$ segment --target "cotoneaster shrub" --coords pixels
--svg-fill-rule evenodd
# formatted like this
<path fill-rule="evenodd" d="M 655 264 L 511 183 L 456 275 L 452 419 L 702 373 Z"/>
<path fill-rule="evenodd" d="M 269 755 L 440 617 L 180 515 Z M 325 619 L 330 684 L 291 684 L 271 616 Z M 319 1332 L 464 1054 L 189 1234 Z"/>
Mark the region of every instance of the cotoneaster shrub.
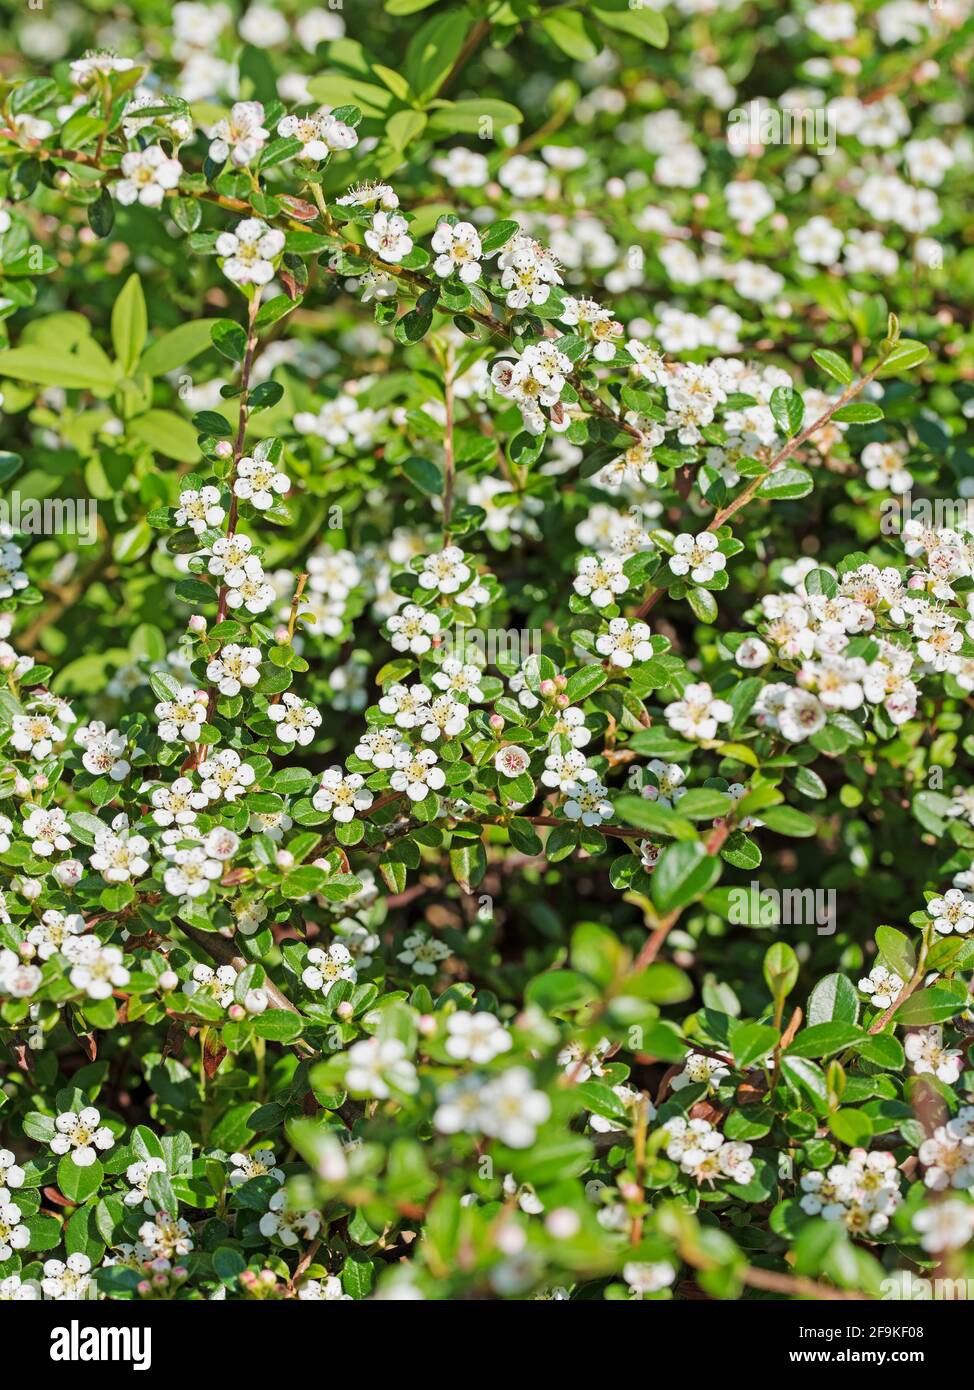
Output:
<path fill-rule="evenodd" d="M 974 479 L 966 72 L 974 42 L 966 3 L 594 5 L 389 3 L 352 12 L 140 1 L 122 13 L 16 13 L 2 90 L 3 536 L 0 558 L 0 1013 L 6 1050 L 1 1109 L 0 1298 L 725 1298 L 893 1296 L 907 1277 L 972 1274 L 974 1115 L 969 984 L 974 963 L 974 534 L 965 503 Z M 822 116 L 822 139 L 791 145 L 773 133 L 793 107 Z"/>

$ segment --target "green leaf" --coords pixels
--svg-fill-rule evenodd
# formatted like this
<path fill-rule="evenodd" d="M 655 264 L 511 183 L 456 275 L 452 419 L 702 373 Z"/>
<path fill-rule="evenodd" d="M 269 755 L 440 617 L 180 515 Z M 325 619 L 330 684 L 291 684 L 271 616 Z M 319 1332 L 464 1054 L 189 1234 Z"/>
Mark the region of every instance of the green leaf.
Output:
<path fill-rule="evenodd" d="M 409 480 L 419 491 L 427 495 L 438 496 L 443 492 L 444 480 L 442 472 L 438 465 L 432 461 L 418 456 L 411 456 L 404 461 L 402 465 L 403 472 Z"/>
<path fill-rule="evenodd" d="M 463 10 L 450 10 L 427 21 L 412 38 L 406 50 L 403 72 L 420 102 L 434 95 L 453 67 L 472 23 L 470 16 Z"/>
<path fill-rule="evenodd" d="M 925 361 L 929 354 L 929 349 L 921 342 L 909 339 L 900 339 L 885 358 L 877 373 L 877 377 L 883 378 L 907 371 Z"/>
<path fill-rule="evenodd" d="M 590 978 L 602 991 L 612 984 L 623 970 L 628 959 L 628 954 L 617 936 L 609 929 L 593 922 L 585 922 L 577 925 L 572 932 L 570 954 L 572 968 Z"/>
<path fill-rule="evenodd" d="M 73 1202 L 80 1203 L 85 1201 L 99 1188 L 104 1176 L 104 1167 L 98 1159 L 88 1166 L 79 1166 L 69 1153 L 60 1159 L 57 1173 L 58 1187 L 62 1194 Z"/>
<path fill-rule="evenodd" d="M 757 489 L 758 495 L 776 500 L 788 500 L 803 497 L 812 491 L 814 484 L 812 476 L 806 470 L 795 467 L 786 467 L 776 469 L 763 478 Z"/>
<path fill-rule="evenodd" d="M 812 352 L 811 356 L 816 363 L 825 373 L 844 386 L 849 385 L 853 379 L 853 374 L 851 369 L 836 352 L 826 349 L 817 349 Z"/>
<path fill-rule="evenodd" d="M 877 406 L 868 402 L 856 401 L 841 407 L 834 412 L 832 418 L 835 422 L 851 424 L 865 424 L 874 423 L 884 418 L 882 410 Z"/>
<path fill-rule="evenodd" d="M 576 10 L 561 10 L 553 13 L 542 15 L 541 26 L 553 43 L 563 52 L 576 61 L 584 62 L 593 59 L 599 51 L 600 43 L 597 32 L 586 18 Z"/>
<path fill-rule="evenodd" d="M 860 1110 L 849 1108 L 841 1108 L 829 1117 L 829 1127 L 834 1135 L 844 1144 L 854 1147 L 866 1145 L 872 1136 L 873 1127 L 868 1117 Z"/>
<path fill-rule="evenodd" d="M 139 276 L 134 274 L 129 277 L 114 303 L 111 316 L 111 335 L 116 357 L 122 370 L 126 375 L 131 374 L 142 352 L 147 334 L 147 315 L 144 295 Z"/>
<path fill-rule="evenodd" d="M 639 39 L 657 48 L 665 48 L 668 38 L 668 27 L 665 19 L 659 11 L 642 4 L 633 6 L 629 0 L 598 0 L 591 8 L 596 19 L 611 28 Z"/>
<path fill-rule="evenodd" d="M 684 907 L 711 888 L 720 876 L 721 866 L 718 858 L 708 855 L 702 843 L 696 840 L 673 843 L 664 851 L 653 874 L 652 895 L 656 907 L 665 912 Z"/>
<path fill-rule="evenodd" d="M 909 980 L 916 968 L 916 954 L 912 944 L 905 934 L 888 925 L 880 925 L 876 931 L 876 943 L 878 951 L 885 961 L 904 982 Z"/>
<path fill-rule="evenodd" d="M 778 386 L 772 392 L 770 400 L 770 408 L 773 416 L 781 431 L 789 437 L 796 435 L 801 429 L 804 416 L 804 404 L 801 396 L 792 387 Z"/>
<path fill-rule="evenodd" d="M 200 453 L 196 431 L 190 423 L 172 411 L 161 409 L 153 409 L 127 423 L 129 433 L 147 445 L 154 451 L 181 462 L 194 463 L 200 459 Z"/>
<path fill-rule="evenodd" d="M 804 813 L 786 805 L 774 805 L 761 812 L 761 817 L 765 827 L 779 834 L 791 837 L 811 837 L 816 834 L 817 826 L 813 818 Z"/>
<path fill-rule="evenodd" d="M 775 1000 L 786 998 L 797 982 L 799 972 L 799 963 L 793 948 L 785 942 L 776 942 L 766 952 L 763 964 L 763 973 L 766 985 Z"/>
<path fill-rule="evenodd" d="M 810 994 L 807 1007 L 807 1022 L 811 1025 L 834 1021 L 855 1025 L 859 1016 L 859 998 L 855 988 L 847 977 L 834 972 L 820 980 Z"/>
<path fill-rule="evenodd" d="M 818 1023 L 801 1030 L 788 1050 L 789 1057 L 804 1057 L 819 1058 L 845 1049 L 862 1037 L 861 1031 L 851 1023 L 835 1021 Z"/>
<path fill-rule="evenodd" d="M 211 336 L 212 328 L 219 321 L 210 317 L 184 323 L 166 333 L 147 348 L 139 364 L 139 370 L 153 377 L 161 376 L 187 364 L 201 353 L 212 346 Z"/>
<path fill-rule="evenodd" d="M 465 841 L 457 847 L 450 850 L 450 865 L 453 876 L 464 892 L 470 893 L 483 878 L 487 869 L 486 853 L 482 840 L 478 839 L 473 841 Z"/>

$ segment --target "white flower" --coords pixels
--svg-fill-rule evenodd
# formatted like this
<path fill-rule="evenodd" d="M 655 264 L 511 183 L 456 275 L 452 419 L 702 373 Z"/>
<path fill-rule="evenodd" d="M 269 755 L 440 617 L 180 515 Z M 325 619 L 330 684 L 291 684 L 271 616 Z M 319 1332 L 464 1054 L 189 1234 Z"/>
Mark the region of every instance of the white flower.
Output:
<path fill-rule="evenodd" d="M 42 915 L 40 923 L 33 926 L 27 934 L 27 941 L 33 946 L 42 960 L 46 960 L 63 947 L 69 937 L 82 935 L 85 931 L 85 921 L 80 913 L 65 914 L 55 909 L 48 909 Z M 0 1182 L 5 1181 L 0 1174 Z"/>
<path fill-rule="evenodd" d="M 269 1177 L 278 1184 L 283 1184 L 285 1179 L 283 1171 L 277 1167 L 273 1150 L 266 1148 L 260 1148 L 247 1155 L 237 1151 L 229 1156 L 233 1167 L 228 1178 L 232 1187 L 237 1187 L 258 1177 Z"/>
<path fill-rule="evenodd" d="M 0 1187 L 7 1188 L 18 1188 L 22 1186 L 26 1177 L 25 1169 L 16 1164 L 13 1152 L 7 1149 L 0 1149 Z"/>
<path fill-rule="evenodd" d="M 207 528 L 220 526 L 225 516 L 224 508 L 220 504 L 221 495 L 219 489 L 211 485 L 205 485 L 197 489 L 186 489 L 179 493 L 179 505 L 174 513 L 177 525 L 190 527 L 196 535 L 202 534 Z"/>
<path fill-rule="evenodd" d="M 42 973 L 39 967 L 23 962 L 14 951 L 7 948 L 0 948 L 0 993 L 7 994 L 14 998 L 28 998 L 37 991 L 42 981 Z M 10 918 L 4 913 L 7 923 Z"/>
<path fill-rule="evenodd" d="M 261 1234 L 268 1238 L 277 1238 L 286 1248 L 298 1245 L 301 1240 L 313 1240 L 320 1228 L 321 1216 L 318 1210 L 298 1211 L 288 1208 L 285 1192 L 279 1189 L 269 1200 L 269 1210 L 260 1218 L 259 1227 Z"/>
<path fill-rule="evenodd" d="M 730 1075 L 730 1068 L 722 1061 L 704 1054 L 689 1052 L 684 1060 L 683 1069 L 671 1082 L 672 1089 L 678 1091 L 690 1085 L 704 1083 L 707 1089 L 705 1094 L 712 1094 L 726 1077 Z"/>
<path fill-rule="evenodd" d="M 372 1037 L 356 1043 L 349 1049 L 345 1083 L 350 1092 L 382 1100 L 390 1097 L 392 1088 L 407 1094 L 414 1094 L 418 1089 L 419 1083 L 415 1068 L 407 1058 L 405 1044 L 398 1039 L 382 1039 Z"/>
<path fill-rule="evenodd" d="M 259 558 L 249 554 L 240 566 L 226 571 L 225 578 L 227 589 L 226 601 L 230 608 L 235 609 L 242 606 L 255 615 L 262 613 L 274 602 L 277 596 L 273 585 L 266 578 Z"/>
<path fill-rule="evenodd" d="M 235 832 L 226 827 L 220 826 L 214 826 L 207 834 L 203 842 L 203 848 L 207 855 L 222 862 L 232 859 L 240 847 L 240 838 Z"/>
<path fill-rule="evenodd" d="M 575 748 L 571 748 L 566 752 L 552 752 L 545 758 L 545 767 L 540 779 L 543 785 L 565 792 L 570 791 L 587 765 L 585 756 Z"/>
<path fill-rule="evenodd" d="M 119 883 L 142 877 L 149 869 L 148 860 L 144 857 L 149 848 L 149 841 L 143 836 L 134 834 L 129 830 L 126 816 L 120 815 L 113 820 L 111 830 L 106 829 L 97 833 L 94 842 L 94 851 L 89 859 L 90 866 L 100 872 L 108 883 Z"/>
<path fill-rule="evenodd" d="M 952 888 L 943 895 L 931 898 L 926 909 L 933 920 L 935 931 L 945 935 L 956 932 L 960 935 L 966 935 L 974 926 L 974 902 L 966 898 L 960 889 Z"/>
<path fill-rule="evenodd" d="M 818 696 L 809 691 L 790 688 L 777 715 L 778 726 L 783 737 L 792 742 L 799 742 L 816 733 L 824 727 L 826 722 L 826 710 Z"/>
<path fill-rule="evenodd" d="M 489 1012 L 477 1012 L 457 1011 L 448 1017 L 445 1050 L 450 1057 L 456 1060 L 468 1060 L 479 1065 L 488 1063 L 512 1047 L 511 1036 L 497 1017 Z"/>
<path fill-rule="evenodd" d="M 26 819 L 23 826 L 24 833 L 32 840 L 31 848 L 35 854 L 45 858 L 50 857 L 56 850 L 63 851 L 70 850 L 73 842 L 70 833 L 70 827 L 64 811 L 58 808 L 45 809 L 35 808 Z"/>
<path fill-rule="evenodd" d="M 357 812 L 363 813 L 373 805 L 373 792 L 364 785 L 364 778 L 358 773 L 343 774 L 340 767 L 335 766 L 326 770 L 322 775 L 321 783 L 312 798 L 312 804 L 318 810 L 330 813 L 338 823 L 349 823 Z"/>
<path fill-rule="evenodd" d="M 465 553 L 457 546 L 448 546 L 440 552 L 424 558 L 422 571 L 418 574 L 418 584 L 424 589 L 445 594 L 456 593 L 467 586 L 471 577 L 471 571 L 465 563 Z"/>
<path fill-rule="evenodd" d="M 7 542 L 0 545 L 0 599 L 10 597 L 17 591 L 26 588 L 29 582 L 28 574 L 21 568 L 22 554 L 20 547 L 13 543 Z"/>
<path fill-rule="evenodd" d="M 572 820 L 580 820 L 585 827 L 596 827 L 612 818 L 612 803 L 607 800 L 608 788 L 601 783 L 593 769 L 585 768 L 579 772 L 577 779 L 565 789 L 569 797 L 564 806 L 565 815 Z"/>
<path fill-rule="evenodd" d="M 794 232 L 795 248 L 799 257 L 807 263 L 829 266 L 834 265 L 839 258 L 843 242 L 843 234 L 826 217 L 816 216 Z"/>
<path fill-rule="evenodd" d="M 713 578 L 715 574 L 725 568 L 726 559 L 718 549 L 718 539 L 712 532 L 706 531 L 696 536 L 689 533 L 680 533 L 674 540 L 675 554 L 669 558 L 669 568 L 678 576 L 689 574 L 692 581 L 697 584 L 703 584 Z"/>
<path fill-rule="evenodd" d="M 174 1219 L 166 1211 L 157 1211 L 151 1220 L 142 1224 L 138 1231 L 139 1238 L 151 1257 L 169 1260 L 190 1253 L 194 1247 L 190 1226 L 184 1218 Z"/>
<path fill-rule="evenodd" d="M 305 161 L 318 162 L 326 158 L 334 151 L 350 149 L 358 143 L 358 135 L 354 129 L 331 114 L 329 110 L 322 108 L 317 114 L 298 117 L 293 115 L 284 117 L 278 124 L 277 133 L 282 137 L 299 139 L 302 145 L 298 158 Z"/>
<path fill-rule="evenodd" d="M 437 974 L 438 962 L 448 958 L 450 954 L 450 947 L 421 931 L 412 933 L 403 939 L 403 950 L 397 954 L 397 959 L 404 964 L 411 965 L 416 974 L 431 976 Z"/>
<path fill-rule="evenodd" d="M 0 1186 L 0 1262 L 11 1259 L 15 1250 L 24 1249 L 30 1242 L 30 1232 L 28 1227 L 21 1222 L 22 1212 L 20 1207 L 11 1200 L 11 1194 L 6 1187 Z"/>
<path fill-rule="evenodd" d="M 233 232 L 223 232 L 217 239 L 215 247 L 217 255 L 223 259 L 223 272 L 235 284 L 266 285 L 274 276 L 274 261 L 284 250 L 285 237 L 281 231 L 269 228 L 262 220 L 250 218 L 239 222 Z"/>
<path fill-rule="evenodd" d="M 103 721 L 94 721 L 78 729 L 74 737 L 74 742 L 84 749 L 82 764 L 86 770 L 96 776 L 108 775 L 115 781 L 123 781 L 130 771 L 130 763 L 124 756 L 127 750 L 127 738 L 117 729 L 107 729 Z"/>
<path fill-rule="evenodd" d="M 327 949 L 315 948 L 309 950 L 306 958 L 308 963 L 302 974 L 302 980 L 309 989 L 322 992 L 326 996 L 338 980 L 344 980 L 354 984 L 357 980 L 357 972 L 350 953 L 346 947 L 339 943 L 332 943 Z"/>
<path fill-rule="evenodd" d="M 686 771 L 677 764 L 667 764 L 659 759 L 652 759 L 647 766 L 656 779 L 656 784 L 648 783 L 643 787 L 642 794 L 645 799 L 658 800 L 663 806 L 673 807 L 687 790 L 681 786 L 686 777 Z"/>
<path fill-rule="evenodd" d="M 129 205 L 138 201 L 141 205 L 152 208 L 159 208 L 163 203 L 166 193 L 176 188 L 183 171 L 181 163 L 177 159 L 168 157 L 160 145 L 156 144 L 140 151 L 129 151 L 122 156 L 121 165 L 122 178 L 114 186 L 115 196 L 122 205 Z"/>
<path fill-rule="evenodd" d="M 176 850 L 172 857 L 172 865 L 164 872 L 164 883 L 166 891 L 176 897 L 186 896 L 192 898 L 204 895 L 212 882 L 220 879 L 224 870 L 220 861 L 209 857 L 203 848 Z"/>
<path fill-rule="evenodd" d="M 13 1274 L 0 1279 L 0 1301 L 38 1301 L 41 1296 L 38 1284 L 33 1281 L 22 1281 L 19 1275 Z M 0 1244 L 0 1249 L 4 1248 Z"/>
<path fill-rule="evenodd" d="M 437 754 L 429 748 L 414 751 L 404 745 L 396 748 L 393 765 L 395 769 L 390 780 L 391 787 L 397 791 L 405 791 L 412 802 L 424 800 L 429 790 L 437 791 L 445 785 L 445 775 L 442 769 L 436 765 L 438 761 Z"/>
<path fill-rule="evenodd" d="M 41 1281 L 41 1288 L 46 1298 L 56 1301 L 76 1301 L 87 1298 L 91 1289 L 90 1275 L 91 1263 L 89 1256 L 79 1253 L 68 1255 L 66 1263 L 54 1258 L 44 1262 L 43 1269 L 44 1277 Z"/>
<path fill-rule="evenodd" d="M 163 1159 L 155 1157 L 134 1162 L 126 1168 L 126 1179 L 132 1186 L 122 1199 L 126 1206 L 134 1207 L 143 1206 L 150 1215 L 153 1209 L 148 1201 L 148 1186 L 151 1175 L 166 1172 L 166 1165 Z"/>
<path fill-rule="evenodd" d="M 689 738 L 704 741 L 710 741 L 716 738 L 718 724 L 730 721 L 733 717 L 733 710 L 728 703 L 714 696 L 709 684 L 702 682 L 688 685 L 685 689 L 681 700 L 667 705 L 664 711 L 665 717 L 673 729 Z"/>
<path fill-rule="evenodd" d="M 468 707 L 456 700 L 449 694 L 441 694 L 420 709 L 419 716 L 424 721 L 421 733 L 424 740 L 433 741 L 441 737 L 451 738 L 462 734 L 466 727 L 469 714 Z"/>
<path fill-rule="evenodd" d="M 638 1262 L 630 1261 L 623 1266 L 622 1276 L 628 1286 L 633 1298 L 641 1298 L 646 1294 L 656 1293 L 674 1283 L 677 1271 L 669 1261 L 647 1262 Z"/>
<path fill-rule="evenodd" d="M 255 772 L 251 765 L 241 761 L 240 755 L 235 750 L 227 749 L 213 754 L 198 767 L 202 780 L 201 789 L 211 802 L 222 798 L 231 801 L 244 794 L 255 781 Z"/>
<path fill-rule="evenodd" d="M 123 953 L 118 947 L 110 944 L 102 946 L 95 937 L 73 938 L 74 942 L 84 941 L 86 948 L 83 954 L 76 958 L 76 952 L 70 949 L 73 944 L 71 938 L 66 939 L 61 951 L 74 961 L 69 972 L 70 983 L 76 988 L 84 991 L 90 998 L 98 1000 L 111 998 L 114 989 L 124 987 L 130 981 L 130 974 L 123 964 Z"/>
<path fill-rule="evenodd" d="M 264 106 L 258 101 L 236 102 L 231 109 L 230 117 L 222 119 L 208 132 L 211 142 L 208 153 L 211 161 L 223 165 L 229 157 L 236 167 L 242 167 L 252 162 L 260 153 L 269 136 L 269 131 L 263 126 L 264 116 Z"/>
<path fill-rule="evenodd" d="M 409 254 L 413 247 L 413 240 L 408 234 L 408 224 L 400 214 L 378 211 L 373 214 L 371 227 L 365 232 L 365 240 L 368 247 L 387 263 L 398 263 Z"/>
<path fill-rule="evenodd" d="M 434 685 L 443 691 L 449 691 L 456 695 L 464 695 L 475 703 L 484 699 L 484 692 L 481 688 L 481 682 L 484 678 L 484 671 L 470 662 L 460 662 L 453 656 L 447 656 L 439 670 L 434 672 Z"/>
<path fill-rule="evenodd" d="M 481 154 L 461 146 L 453 146 L 446 154 L 433 158 L 431 166 L 434 172 L 442 177 L 452 188 L 472 188 L 481 187 L 488 181 L 489 167 L 486 158 Z"/>
<path fill-rule="evenodd" d="M 316 708 L 292 693 L 287 692 L 282 695 L 280 703 L 269 705 L 267 715 L 276 725 L 276 735 L 282 742 L 298 744 L 304 746 L 312 742 L 315 736 L 315 731 L 321 724 L 322 716 Z"/>
<path fill-rule="evenodd" d="M 343 1292 L 339 1276 L 331 1275 L 323 1279 L 306 1279 L 299 1285 L 297 1296 L 299 1300 L 308 1301 L 350 1301 L 352 1296 Z"/>
<path fill-rule="evenodd" d="M 286 473 L 278 471 L 274 464 L 268 461 L 247 456 L 240 459 L 237 464 L 234 486 L 234 494 L 240 499 L 249 501 L 257 510 L 266 510 L 274 504 L 276 495 L 284 495 L 290 489 L 290 480 Z"/>
<path fill-rule="evenodd" d="M 208 797 L 200 791 L 194 791 L 189 777 L 179 777 L 171 785 L 158 787 L 153 790 L 150 798 L 153 809 L 153 821 L 162 828 L 172 825 L 192 825 L 196 820 L 198 811 L 206 807 L 208 803 Z"/>
<path fill-rule="evenodd" d="M 432 250 L 437 254 L 433 264 L 434 272 L 443 279 L 456 272 L 463 284 L 473 284 L 481 275 L 481 259 L 483 254 L 480 237 L 472 223 L 462 221 L 452 225 L 445 221 L 439 223 L 431 241 Z"/>
<path fill-rule="evenodd" d="M 157 702 L 154 711 L 156 718 L 160 721 L 157 732 L 162 741 L 170 743 L 180 741 L 191 743 L 198 741 L 207 713 L 206 693 L 185 685 L 173 699 Z"/>
<path fill-rule="evenodd" d="M 623 562 L 620 557 L 611 555 L 597 556 L 582 556 L 578 562 L 578 574 L 573 582 L 576 593 L 584 597 L 590 597 L 593 604 L 600 608 L 612 603 L 616 595 L 626 592 L 630 583 L 629 579 L 623 572 Z"/>
<path fill-rule="evenodd" d="M 416 655 L 421 655 L 429 651 L 432 645 L 431 637 L 440 632 L 440 619 L 434 612 L 422 608 L 415 604 L 407 604 L 400 613 L 393 615 L 386 621 L 392 647 L 399 652 L 409 651 Z"/>
<path fill-rule="evenodd" d="M 866 482 L 872 488 L 879 490 L 887 489 L 897 495 L 908 492 L 913 485 L 913 475 L 903 466 L 908 450 L 907 444 L 902 441 L 873 442 L 865 446 L 861 456 L 861 463 L 866 472 Z"/>
<path fill-rule="evenodd" d="M 622 669 L 628 669 L 634 661 L 646 661 L 652 657 L 651 633 L 648 625 L 641 621 L 630 621 L 621 617 L 610 620 L 607 633 L 602 634 L 596 641 L 596 649 L 600 655 L 607 657 L 612 664 Z"/>
<path fill-rule="evenodd" d="M 959 1078 L 964 1058 L 962 1052 L 950 1050 L 943 1045 L 942 1029 L 935 1026 L 910 1032 L 905 1039 L 904 1048 L 907 1057 L 913 1064 L 913 1070 L 916 1075 L 931 1074 L 947 1085 L 953 1085 Z"/>
<path fill-rule="evenodd" d="M 134 66 L 134 60 L 120 57 L 107 51 L 88 52 L 83 58 L 71 61 L 69 70 L 73 82 L 80 87 L 88 86 L 98 74 L 110 74 L 130 71 Z"/>
<path fill-rule="evenodd" d="M 38 760 L 42 760 L 50 756 L 55 745 L 64 742 L 64 734 L 47 714 L 40 713 L 33 713 L 25 715 L 14 715 L 11 722 L 13 731 L 11 739 L 12 746 L 18 751 L 29 755 Z"/>
<path fill-rule="evenodd" d="M 227 643 L 220 650 L 217 656 L 210 660 L 206 669 L 207 680 L 216 686 L 221 694 L 228 697 L 236 696 L 242 687 L 251 688 L 257 684 L 260 674 L 261 653 L 259 648 L 253 646 L 243 647 L 236 643 Z"/>
<path fill-rule="evenodd" d="M 902 990 L 904 983 L 900 976 L 880 964 L 871 969 L 867 976 L 859 980 L 858 987 L 861 992 L 869 997 L 871 1003 L 881 1010 L 889 1007 Z"/>
<path fill-rule="evenodd" d="M 191 979 L 183 983 L 183 993 L 191 998 L 198 994 L 212 999 L 224 1009 L 233 1002 L 235 984 L 237 977 L 236 971 L 230 966 L 221 966 L 215 969 L 208 965 L 200 963 L 194 966 Z"/>
<path fill-rule="evenodd" d="M 403 748 L 403 736 L 396 728 L 368 730 L 354 749 L 356 756 L 364 761 L 373 763 L 376 768 L 384 770 L 391 769 L 395 764 L 396 753 Z"/>
<path fill-rule="evenodd" d="M 431 700 L 431 692 L 427 686 L 417 682 L 410 687 L 397 683 L 392 685 L 378 703 L 379 710 L 386 715 L 393 715 L 396 725 L 405 729 L 413 728 L 422 722 L 422 708 Z"/>
<path fill-rule="evenodd" d="M 115 1140 L 111 1130 L 101 1124 L 100 1112 L 95 1107 L 87 1107 L 79 1112 L 68 1111 L 58 1114 L 55 1119 L 55 1134 L 49 1143 L 54 1154 L 61 1156 L 70 1154 L 73 1162 L 80 1167 L 90 1167 L 96 1160 L 98 1151 L 107 1151 L 114 1146 Z"/>
<path fill-rule="evenodd" d="M 520 746 L 511 744 L 501 748 L 496 754 L 494 760 L 494 766 L 497 772 L 508 778 L 515 778 L 526 772 L 530 764 L 530 754 Z"/>
<path fill-rule="evenodd" d="M 512 1067 L 483 1087 L 480 1093 L 479 1124 L 484 1133 L 497 1138 L 508 1147 L 519 1149 L 528 1148 L 534 1143 L 538 1127 L 549 1118 L 551 1111 L 550 1100 L 544 1092 L 534 1089 L 531 1072 L 525 1067 Z"/>
<path fill-rule="evenodd" d="M 969 1244 L 974 1234 L 974 1205 L 955 1198 L 919 1209 L 912 1218 L 913 1227 L 921 1233 L 921 1244 L 924 1250 L 932 1254 L 945 1250 L 961 1249 Z"/>

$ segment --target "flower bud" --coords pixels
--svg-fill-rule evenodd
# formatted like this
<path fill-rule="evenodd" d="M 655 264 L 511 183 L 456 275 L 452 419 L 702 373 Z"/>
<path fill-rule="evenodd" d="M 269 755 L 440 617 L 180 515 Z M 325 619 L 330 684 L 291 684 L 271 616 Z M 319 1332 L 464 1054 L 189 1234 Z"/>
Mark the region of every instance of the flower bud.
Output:
<path fill-rule="evenodd" d="M 557 690 L 554 680 L 550 679 L 544 679 L 540 685 L 540 693 L 544 698 L 548 699 L 554 696 Z"/>
<path fill-rule="evenodd" d="M 62 887 L 73 887 L 80 881 L 83 875 L 83 867 L 80 861 L 73 859 L 66 859 L 53 868 L 53 876 Z"/>
<path fill-rule="evenodd" d="M 189 618 L 187 626 L 189 631 L 198 634 L 202 634 L 206 632 L 207 628 L 206 618 L 201 615 L 195 614 Z"/>
<path fill-rule="evenodd" d="M 499 734 L 505 728 L 505 722 L 502 716 L 496 713 L 491 715 L 488 722 L 491 728 L 494 732 Z"/>
<path fill-rule="evenodd" d="M 295 862 L 294 856 L 291 852 L 284 850 L 278 850 L 275 856 L 275 864 L 279 869 L 286 870 L 292 868 Z"/>
<path fill-rule="evenodd" d="M 263 1013 L 268 1006 L 268 997 L 266 991 L 260 988 L 249 990 L 245 997 L 244 1006 L 248 1014 L 255 1015 Z"/>
<path fill-rule="evenodd" d="M 158 979 L 158 984 L 161 990 L 170 991 L 174 989 L 178 986 L 179 978 L 176 972 L 170 968 L 161 973 Z"/>
<path fill-rule="evenodd" d="M 242 1021 L 246 1016 L 246 1011 L 241 1005 L 234 1003 L 228 1008 L 228 1015 L 232 1021 Z"/>
<path fill-rule="evenodd" d="M 223 459 L 231 457 L 233 452 L 232 444 L 227 440 L 222 440 L 217 442 L 214 452 L 217 457 Z"/>

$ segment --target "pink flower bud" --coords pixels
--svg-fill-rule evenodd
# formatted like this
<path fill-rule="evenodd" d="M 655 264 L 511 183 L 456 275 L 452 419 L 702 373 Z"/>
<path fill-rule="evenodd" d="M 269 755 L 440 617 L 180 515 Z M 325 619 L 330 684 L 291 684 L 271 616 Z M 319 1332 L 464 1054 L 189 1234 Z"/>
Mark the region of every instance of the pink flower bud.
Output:
<path fill-rule="evenodd" d="M 241 1005 L 234 1003 L 229 1007 L 228 1012 L 230 1018 L 234 1021 L 242 1021 L 246 1016 L 246 1011 Z"/>
<path fill-rule="evenodd" d="M 233 450 L 231 443 L 226 440 L 222 440 L 216 443 L 214 452 L 218 458 L 224 459 L 232 456 Z"/>
<path fill-rule="evenodd" d="M 187 624 L 189 631 L 199 634 L 205 633 L 207 628 L 206 618 L 201 615 L 192 615 L 189 619 Z"/>

